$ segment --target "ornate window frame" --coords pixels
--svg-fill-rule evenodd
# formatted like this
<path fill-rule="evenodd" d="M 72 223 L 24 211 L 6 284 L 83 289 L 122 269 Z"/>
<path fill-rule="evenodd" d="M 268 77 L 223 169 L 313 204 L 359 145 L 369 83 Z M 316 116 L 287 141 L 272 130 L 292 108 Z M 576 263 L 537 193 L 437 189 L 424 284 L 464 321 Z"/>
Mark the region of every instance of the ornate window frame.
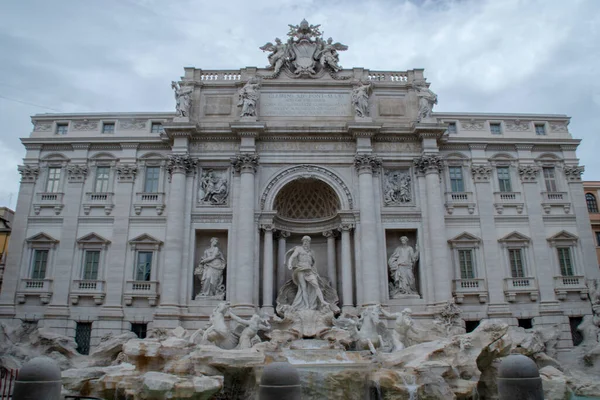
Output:
<path fill-rule="evenodd" d="M 553 255 L 551 258 L 551 263 L 556 276 L 562 276 L 560 268 L 560 263 L 558 257 L 558 248 L 569 248 L 570 252 L 573 274 L 572 276 L 582 275 L 582 263 L 579 261 L 583 259 L 579 245 L 579 237 L 565 230 L 561 230 L 561 231 L 552 236 L 547 239 L 549 245 L 552 250 Z"/>
<path fill-rule="evenodd" d="M 46 233 L 41 232 L 25 239 L 27 256 L 22 258 L 21 273 L 21 284 L 17 292 L 17 301 L 20 303 L 25 303 L 25 296 L 38 296 L 43 304 L 49 303 L 53 289 L 52 287 L 55 263 L 55 251 L 60 241 Z M 32 279 L 35 250 L 48 250 L 48 256 L 46 264 L 45 277 L 42 279 Z"/>
<path fill-rule="evenodd" d="M 143 208 L 155 208 L 157 215 L 161 215 L 165 208 L 165 204 L 167 177 L 167 160 L 164 155 L 154 152 L 150 152 L 137 159 L 138 175 L 139 179 L 136 179 L 135 186 L 135 200 L 133 206 L 136 215 L 140 215 Z M 158 188 L 157 192 L 145 192 L 145 188 L 147 167 L 160 167 L 159 173 Z"/>
<path fill-rule="evenodd" d="M 160 265 L 160 253 L 163 242 L 148 234 L 144 233 L 128 241 L 130 249 L 126 258 L 126 263 L 128 272 L 126 272 L 126 288 L 124 294 L 124 299 L 125 305 L 130 306 L 133 304 L 133 298 L 143 298 L 147 299 L 150 306 L 156 306 L 159 295 L 158 281 Z M 135 272 L 137 256 L 140 251 L 145 251 L 152 252 L 151 272 L 150 281 L 139 281 L 135 280 Z"/>
<path fill-rule="evenodd" d="M 80 297 L 92 297 L 97 305 L 103 304 L 105 296 L 105 279 L 107 267 L 108 251 L 108 247 L 111 242 L 98 234 L 92 232 L 77 239 L 77 250 L 75 256 L 75 265 L 79 265 L 75 278 L 72 283 L 70 298 L 72 304 L 77 304 Z M 99 259 L 97 275 L 96 279 L 85 279 L 84 273 L 87 251 L 99 251 Z"/>
<path fill-rule="evenodd" d="M 525 293 L 529 295 L 531 301 L 537 301 L 539 294 L 537 286 L 537 280 L 531 255 L 529 249 L 532 240 L 527 236 L 517 231 L 514 231 L 498 240 L 502 249 L 502 257 L 505 270 L 505 294 L 509 302 L 516 302 L 516 293 Z M 524 277 L 512 277 L 511 267 L 509 255 L 509 250 L 520 250 L 522 259 L 524 273 Z M 514 284 L 515 280 L 518 281 L 516 285 Z"/>
<path fill-rule="evenodd" d="M 466 231 L 447 241 L 449 242 L 452 254 L 452 263 L 454 267 L 453 293 L 457 303 L 462 303 L 465 296 L 478 296 L 480 304 L 487 302 L 488 296 L 485 273 L 485 269 L 481 247 L 482 242 L 480 238 Z M 463 250 L 471 250 L 473 267 L 473 278 L 463 278 L 461 274 L 460 257 L 459 252 Z"/>

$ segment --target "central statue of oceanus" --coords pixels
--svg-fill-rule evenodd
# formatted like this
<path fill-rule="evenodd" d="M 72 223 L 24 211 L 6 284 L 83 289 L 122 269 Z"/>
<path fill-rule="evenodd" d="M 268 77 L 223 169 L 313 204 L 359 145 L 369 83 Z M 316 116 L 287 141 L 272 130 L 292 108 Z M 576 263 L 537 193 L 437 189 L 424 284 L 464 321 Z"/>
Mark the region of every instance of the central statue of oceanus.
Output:
<path fill-rule="evenodd" d="M 291 312 L 310 310 L 338 313 L 339 309 L 337 305 L 338 301 L 338 297 L 335 291 L 327 282 L 318 275 L 315 265 L 315 259 L 313 251 L 310 248 L 311 238 L 305 235 L 302 239 L 302 245 L 295 247 L 287 252 L 286 256 L 288 269 L 292 270 L 292 279 L 287 282 L 280 290 L 277 300 L 277 312 L 282 315 Z"/>

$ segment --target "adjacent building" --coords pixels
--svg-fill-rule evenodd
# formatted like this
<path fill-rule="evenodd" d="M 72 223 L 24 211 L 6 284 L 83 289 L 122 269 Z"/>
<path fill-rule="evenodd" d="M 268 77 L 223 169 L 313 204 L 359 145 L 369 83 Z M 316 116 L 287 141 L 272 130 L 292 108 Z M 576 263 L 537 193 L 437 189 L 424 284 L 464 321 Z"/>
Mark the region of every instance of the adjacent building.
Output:
<path fill-rule="evenodd" d="M 585 181 L 583 183 L 587 207 L 590 218 L 592 231 L 594 236 L 594 243 L 596 247 L 596 253 L 599 269 L 600 267 L 600 213 L 598 203 L 600 192 L 600 181 Z"/>
<path fill-rule="evenodd" d="M 468 328 L 485 318 L 501 318 L 513 325 L 561 327 L 560 349 L 572 347 L 571 330 L 591 310 L 586 280 L 600 277 L 596 249 L 598 233 L 592 234 L 588 214 L 593 193 L 584 189 L 576 150 L 581 141 L 572 137 L 566 115 L 453 113 L 431 113 L 437 100 L 420 68 L 404 71 L 374 71 L 362 68 L 341 69 L 336 61 L 346 46 L 321 40 L 317 28 L 302 24 L 293 29 L 289 41 L 262 46 L 271 52 L 269 69 L 207 70 L 188 68 L 174 87 L 178 112 L 135 113 L 40 114 L 32 116 L 33 130 L 22 142 L 28 152 L 19 168 L 22 177 L 0 304 L 0 317 L 35 321 L 55 331 L 77 337 L 80 344 L 95 345 L 103 335 L 131 329 L 141 334 L 148 328 L 181 326 L 192 329 L 204 326 L 215 305 L 226 299 L 242 314 L 258 308 L 273 314 L 279 289 L 291 276 L 286 266 L 286 253 L 309 235 L 318 273 L 338 291 L 341 309 L 350 312 L 367 304 L 382 303 L 394 312 L 410 306 L 417 318 L 430 318 L 451 298 L 461 306 Z M 410 262 L 387 262 L 400 244 L 405 236 Z"/>
<path fill-rule="evenodd" d="M 2 289 L 2 284 L 6 261 L 9 240 L 11 232 L 11 228 L 14 215 L 14 211 L 6 207 L 0 207 L 0 292 Z"/>

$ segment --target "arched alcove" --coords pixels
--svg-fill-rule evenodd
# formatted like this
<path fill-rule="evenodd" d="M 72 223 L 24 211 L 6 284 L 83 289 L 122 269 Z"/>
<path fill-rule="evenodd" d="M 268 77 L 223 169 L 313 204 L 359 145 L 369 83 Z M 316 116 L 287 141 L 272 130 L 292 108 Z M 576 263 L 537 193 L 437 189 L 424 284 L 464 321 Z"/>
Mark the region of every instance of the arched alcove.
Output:
<path fill-rule="evenodd" d="M 274 209 L 277 213 L 277 216 L 287 220 L 298 221 L 320 220 L 335 217 L 340 209 L 340 201 L 334 190 L 327 184 L 319 179 L 311 178 L 304 178 L 295 180 L 285 185 L 278 193 L 275 198 L 274 205 Z"/>

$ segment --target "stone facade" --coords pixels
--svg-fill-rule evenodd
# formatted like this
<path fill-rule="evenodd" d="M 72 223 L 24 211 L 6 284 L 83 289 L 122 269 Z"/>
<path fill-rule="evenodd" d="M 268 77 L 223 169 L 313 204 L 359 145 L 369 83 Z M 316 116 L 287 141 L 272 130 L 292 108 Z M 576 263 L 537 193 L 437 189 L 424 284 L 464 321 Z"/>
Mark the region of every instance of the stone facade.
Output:
<path fill-rule="evenodd" d="M 600 182 L 596 181 L 585 181 L 583 183 L 586 199 L 586 203 L 588 207 L 588 211 L 590 218 L 591 225 L 594 237 L 594 243 L 596 247 L 596 252 L 599 268 L 600 266 L 600 206 L 598 202 L 600 198 Z"/>
<path fill-rule="evenodd" d="M 499 317 L 512 325 L 561 326 L 560 348 L 572 347 L 569 319 L 592 313 L 585 280 L 600 278 L 576 153 L 579 142 L 569 132 L 567 115 L 431 113 L 437 99 L 420 69 L 404 71 L 372 71 L 362 68 L 340 69 L 336 49 L 303 65 L 300 52 L 294 62 L 279 62 L 276 45 L 271 45 L 271 67 L 222 71 L 187 68 L 180 82 L 174 83 L 177 113 L 81 114 L 45 114 L 32 116 L 34 129 L 23 141 L 27 153 L 20 170 L 22 178 L 0 303 L 0 318 L 35 321 L 62 334 L 74 336 L 77 325 L 91 322 L 92 347 L 106 334 L 131 330 L 131 324 L 149 324 L 148 328 L 203 328 L 216 304 L 224 298 L 239 315 L 250 315 L 257 307 L 273 314 L 278 291 L 291 276 L 286 266 L 286 253 L 310 234 L 319 274 L 339 293 L 341 309 L 350 313 L 379 302 L 395 313 L 409 306 L 415 318 L 430 318 L 453 297 L 468 321 Z M 409 266 L 414 279 L 414 293 L 396 293 L 388 261 L 400 244 L 403 236 L 412 250 Z M 324 52 L 327 46 L 299 28 L 288 50 L 309 44 Z M 217 263 L 210 260 L 210 254 L 221 254 Z M 219 251 L 212 247 L 216 237 Z"/>

